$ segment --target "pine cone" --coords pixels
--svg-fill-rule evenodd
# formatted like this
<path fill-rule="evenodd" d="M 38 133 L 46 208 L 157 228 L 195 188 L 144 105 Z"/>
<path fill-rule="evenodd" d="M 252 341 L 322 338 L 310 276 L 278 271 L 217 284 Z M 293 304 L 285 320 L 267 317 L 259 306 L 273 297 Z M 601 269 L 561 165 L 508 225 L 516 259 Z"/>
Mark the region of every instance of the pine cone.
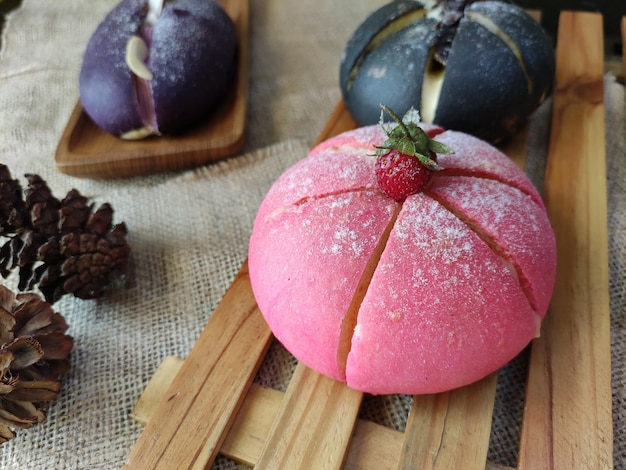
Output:
<path fill-rule="evenodd" d="M 37 295 L 30 293 L 16 295 L 4 286 L 0 286 L 0 444 L 6 442 L 15 436 L 14 429 L 20 428 L 24 429 L 29 428 L 45 419 L 44 407 L 57 396 L 61 385 L 58 377 L 69 369 L 68 356 L 73 346 L 73 339 L 64 333 L 69 328 L 62 315 L 54 312 L 50 304 L 44 301 Z"/>
<path fill-rule="evenodd" d="M 112 281 L 124 275 L 130 249 L 126 240 L 127 230 L 124 223 L 112 225 L 113 209 L 106 202 L 94 212 L 92 204 L 76 190 L 71 190 L 61 202 L 53 196 L 45 181 L 37 175 L 26 175 L 28 187 L 22 200 L 22 189 L 18 181 L 12 179 L 7 167 L 0 164 L 0 235 L 9 238 L 0 248 L 0 275 L 6 278 L 14 268 L 19 268 L 19 282 L 18 287 L 20 291 L 32 289 L 37 286 L 48 302 L 53 303 L 67 293 L 86 299 L 101 297 L 109 288 Z"/>

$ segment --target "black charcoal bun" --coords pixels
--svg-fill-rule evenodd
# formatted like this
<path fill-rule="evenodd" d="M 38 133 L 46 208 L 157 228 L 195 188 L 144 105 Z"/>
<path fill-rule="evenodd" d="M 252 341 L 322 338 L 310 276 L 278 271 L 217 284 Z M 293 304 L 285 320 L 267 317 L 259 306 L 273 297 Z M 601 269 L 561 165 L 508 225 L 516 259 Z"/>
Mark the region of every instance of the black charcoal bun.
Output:
<path fill-rule="evenodd" d="M 380 119 L 382 102 L 401 116 L 411 107 L 419 109 L 424 122 L 435 123 L 445 128 L 466 132 L 492 142 L 497 142 L 517 132 L 526 122 L 529 116 L 551 93 L 554 79 L 555 59 L 552 41 L 539 24 L 523 10 L 513 4 L 497 1 L 467 2 L 450 34 L 445 65 L 435 61 L 436 41 L 442 19 L 419 2 L 403 0 L 390 3 L 377 10 L 360 25 L 348 42 L 340 66 L 340 86 L 347 109 L 359 125 L 374 124 Z"/>

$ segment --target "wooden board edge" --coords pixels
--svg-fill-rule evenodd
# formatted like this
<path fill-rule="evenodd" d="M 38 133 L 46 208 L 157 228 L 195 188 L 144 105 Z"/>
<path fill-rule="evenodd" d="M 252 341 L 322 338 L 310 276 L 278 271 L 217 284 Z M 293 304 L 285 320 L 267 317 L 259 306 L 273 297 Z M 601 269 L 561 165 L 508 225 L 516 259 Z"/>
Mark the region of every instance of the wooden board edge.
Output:
<path fill-rule="evenodd" d="M 546 206 L 557 236 L 557 280 L 550 309 L 542 327 L 542 336 L 533 342 L 519 452 L 519 470 L 538 466 L 572 468 L 583 462 L 590 468 L 609 468 L 612 457 L 610 310 L 608 294 L 608 251 L 604 133 L 602 16 L 596 13 L 564 11 L 560 14 L 557 47 L 557 69 L 550 143 L 546 174 Z"/>

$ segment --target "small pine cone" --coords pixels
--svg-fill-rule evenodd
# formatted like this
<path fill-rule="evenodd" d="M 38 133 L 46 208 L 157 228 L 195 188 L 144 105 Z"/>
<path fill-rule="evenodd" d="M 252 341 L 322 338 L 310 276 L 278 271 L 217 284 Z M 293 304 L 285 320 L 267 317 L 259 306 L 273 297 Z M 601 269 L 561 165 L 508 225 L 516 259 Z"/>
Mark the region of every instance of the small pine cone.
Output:
<path fill-rule="evenodd" d="M 76 190 L 71 190 L 61 202 L 55 198 L 44 180 L 37 175 L 26 175 L 28 182 L 24 200 L 20 199 L 22 191 L 18 182 L 12 179 L 6 167 L 0 165 L 0 197 L 7 193 L 7 203 L 0 202 L 0 217 L 7 218 L 0 227 L 0 235 L 10 239 L 0 247 L 0 275 L 7 277 L 13 268 L 19 268 L 18 290 L 23 291 L 38 287 L 47 302 L 54 303 L 68 292 L 80 298 L 87 299 L 100 297 L 108 290 L 115 279 L 124 276 L 130 250 L 126 240 L 127 230 L 124 223 L 112 225 L 113 211 L 110 205 L 105 203 L 94 212 L 92 204 Z"/>
<path fill-rule="evenodd" d="M 129 256 L 130 248 L 126 241 L 127 230 L 124 223 L 112 225 L 113 210 L 107 202 L 94 211 L 87 204 L 87 200 L 73 189 L 61 203 L 59 220 L 60 238 L 53 238 L 39 249 L 39 256 L 44 262 L 44 268 L 35 271 L 35 279 L 46 299 L 54 302 L 67 292 L 79 298 L 88 299 L 100 297 L 110 286 L 111 274 L 120 273 L 124 270 Z"/>
<path fill-rule="evenodd" d="M 0 235 L 9 234 L 14 233 L 25 226 L 26 214 L 25 205 L 22 199 L 22 188 L 18 181 L 13 179 L 7 167 L 0 164 Z"/>
<path fill-rule="evenodd" d="M 48 403 L 56 397 L 61 387 L 59 376 L 65 373 L 69 368 L 68 356 L 73 346 L 73 338 L 65 334 L 68 326 L 62 315 L 54 312 L 50 304 L 42 300 L 39 296 L 29 293 L 16 295 L 4 286 L 0 286 L 0 444 L 6 442 L 15 436 L 14 429 L 29 428 L 45 419 L 45 409 Z"/>
<path fill-rule="evenodd" d="M 27 174 L 28 187 L 25 193 L 26 208 L 30 213 L 31 224 L 34 230 L 43 237 L 50 237 L 55 235 L 58 231 L 59 209 L 61 204 L 52 194 L 45 181 L 37 175 Z"/>

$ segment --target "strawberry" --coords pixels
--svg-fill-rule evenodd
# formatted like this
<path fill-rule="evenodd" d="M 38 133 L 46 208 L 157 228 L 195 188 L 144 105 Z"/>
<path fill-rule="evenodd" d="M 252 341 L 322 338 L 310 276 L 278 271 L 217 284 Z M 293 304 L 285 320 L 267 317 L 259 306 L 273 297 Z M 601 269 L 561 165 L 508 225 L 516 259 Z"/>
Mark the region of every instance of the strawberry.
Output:
<path fill-rule="evenodd" d="M 418 111 L 412 108 L 400 119 L 394 112 L 384 105 L 380 105 L 382 109 L 380 122 L 387 139 L 384 143 L 377 147 L 375 169 L 378 186 L 384 194 L 399 202 L 404 201 L 408 196 L 422 191 L 428 184 L 434 172 L 444 169 L 436 163 L 436 154 L 449 154 L 454 152 L 442 143 L 433 140 L 419 127 L 420 117 Z M 384 110 L 388 113 L 398 125 L 392 128 L 384 126 L 383 115 Z"/>
<path fill-rule="evenodd" d="M 392 198 L 397 201 L 403 201 L 408 196 L 422 191 L 426 186 L 430 180 L 433 171 L 425 167 L 417 158 L 400 152 L 396 150 L 391 150 L 384 154 L 377 157 L 375 169 L 377 181 L 380 188 L 387 196 Z"/>

